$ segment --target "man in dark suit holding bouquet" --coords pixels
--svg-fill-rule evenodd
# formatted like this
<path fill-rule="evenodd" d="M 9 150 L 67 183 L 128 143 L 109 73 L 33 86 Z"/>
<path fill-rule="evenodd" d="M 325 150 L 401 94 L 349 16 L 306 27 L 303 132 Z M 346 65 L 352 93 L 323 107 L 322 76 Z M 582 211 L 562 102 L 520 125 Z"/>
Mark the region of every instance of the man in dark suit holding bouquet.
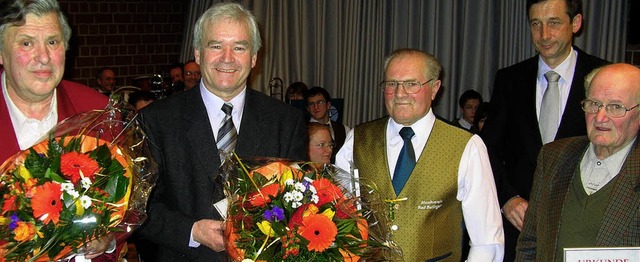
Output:
<path fill-rule="evenodd" d="M 580 0 L 527 0 L 527 10 L 533 43 L 538 55 L 509 67 L 499 70 L 496 75 L 490 110 L 481 135 L 487 146 L 498 190 L 498 196 L 504 217 L 505 241 L 505 261 L 513 261 L 515 254 L 515 246 L 528 204 L 529 195 L 532 184 L 536 157 L 542 145 L 557 139 L 586 134 L 584 116 L 579 103 L 584 97 L 583 77 L 593 69 L 608 62 L 588 54 L 573 46 L 573 36 L 580 30 L 582 23 L 582 5 Z"/>
<path fill-rule="evenodd" d="M 223 234 L 225 214 L 214 208 L 214 203 L 224 201 L 223 182 L 218 170 L 221 163 L 219 152 L 233 150 L 242 156 L 268 156 L 302 160 L 306 158 L 306 130 L 302 112 L 252 89 L 247 87 L 247 79 L 251 69 L 255 66 L 260 45 L 260 38 L 255 17 L 241 5 L 234 3 L 222 3 L 212 7 L 203 14 L 196 24 L 193 43 L 195 58 L 202 71 L 202 80 L 198 86 L 163 100 L 155 102 L 141 111 L 143 121 L 151 143 L 151 150 L 160 168 L 159 180 L 149 203 L 149 219 L 141 231 L 144 236 L 159 245 L 158 261 L 227 261 Z"/>
<path fill-rule="evenodd" d="M 586 77 L 586 99 L 582 101 L 582 108 L 586 118 L 587 136 L 567 138 L 543 146 L 538 157 L 529 207 L 526 213 L 523 230 L 518 241 L 516 261 L 563 261 L 563 248 L 594 247 L 623 247 L 640 246 L 640 198 L 638 194 L 640 183 L 640 151 L 637 138 L 640 127 L 640 69 L 630 64 L 613 64 L 595 70 Z"/>

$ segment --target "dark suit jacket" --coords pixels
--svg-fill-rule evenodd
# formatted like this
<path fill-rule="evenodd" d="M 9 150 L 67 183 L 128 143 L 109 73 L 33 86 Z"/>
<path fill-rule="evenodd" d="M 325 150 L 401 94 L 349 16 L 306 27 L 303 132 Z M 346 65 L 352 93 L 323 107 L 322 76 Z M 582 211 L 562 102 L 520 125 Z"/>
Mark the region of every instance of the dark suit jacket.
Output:
<path fill-rule="evenodd" d="M 201 219 L 211 219 L 222 220 L 226 214 L 219 214 L 213 207 L 213 203 L 224 198 L 222 180 L 218 177 L 220 161 L 214 136 L 199 88 L 194 88 L 165 99 L 157 101 L 141 111 L 141 118 L 151 143 L 150 147 L 159 167 L 159 180 L 150 200 L 148 212 L 149 218 L 141 231 L 143 236 L 160 245 L 157 256 L 159 261 L 227 261 L 226 252 L 217 253 L 202 245 L 197 248 L 189 248 L 189 243 L 192 224 Z M 236 151 L 240 156 L 268 156 L 302 160 L 306 158 L 306 135 L 305 122 L 300 111 L 254 90 L 247 88 L 245 102 Z"/>
<path fill-rule="evenodd" d="M 107 97 L 88 87 L 80 84 L 64 80 L 56 87 L 58 118 L 59 122 L 71 116 L 84 112 L 96 109 L 104 109 L 108 101 Z M 20 150 L 11 120 L 5 98 L 1 90 L 3 89 L 1 81 L 0 82 L 0 165 L 9 157 L 20 151 Z M 0 76 L 4 71 L 0 70 Z"/>
<path fill-rule="evenodd" d="M 537 67 L 539 56 L 537 55 L 529 59 L 509 67 L 499 70 L 496 75 L 494 89 L 488 116 L 482 129 L 481 136 L 486 144 L 495 178 L 500 203 L 501 207 L 512 197 L 518 195 L 525 199 L 529 199 L 536 163 L 536 158 L 542 144 L 536 113 L 536 85 Z M 574 76 L 565 109 L 556 135 L 556 139 L 586 134 L 585 118 L 580 103 L 585 97 L 584 78 L 589 72 L 598 67 L 608 62 L 587 54 L 574 46 L 578 54 Z"/>
<path fill-rule="evenodd" d="M 560 221 L 563 209 L 569 190 L 574 175 L 579 175 L 578 169 L 583 154 L 588 147 L 589 142 L 586 136 L 558 140 L 542 147 L 537 162 L 538 166 L 536 170 L 529 207 L 526 213 L 524 227 L 518 242 L 516 261 L 555 261 L 556 248 L 558 237 L 559 230 L 562 223 L 572 223 L 576 221 Z M 604 247 L 640 246 L 640 147 L 636 140 L 619 173 L 610 183 L 615 183 L 600 227 L 597 234 L 596 245 Z"/>

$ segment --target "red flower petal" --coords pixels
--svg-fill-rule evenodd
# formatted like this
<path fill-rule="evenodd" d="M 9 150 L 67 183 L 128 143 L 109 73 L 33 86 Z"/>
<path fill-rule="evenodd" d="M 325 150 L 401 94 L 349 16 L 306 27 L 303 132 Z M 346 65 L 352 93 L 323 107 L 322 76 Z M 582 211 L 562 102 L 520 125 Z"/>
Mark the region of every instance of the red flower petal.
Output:
<path fill-rule="evenodd" d="M 83 176 L 90 178 L 92 181 L 95 174 L 99 169 L 98 163 L 87 155 L 76 152 L 70 152 L 62 155 L 61 158 L 60 168 L 61 172 L 75 184 L 81 179 L 80 172 L 82 172 Z"/>
<path fill-rule="evenodd" d="M 32 199 L 32 205 L 33 213 L 35 217 L 40 219 L 46 224 L 52 221 L 57 224 L 59 220 L 60 213 L 62 210 L 62 202 L 60 198 L 62 193 L 60 184 L 48 182 L 40 186 L 36 187 L 35 190 L 36 193 Z"/>

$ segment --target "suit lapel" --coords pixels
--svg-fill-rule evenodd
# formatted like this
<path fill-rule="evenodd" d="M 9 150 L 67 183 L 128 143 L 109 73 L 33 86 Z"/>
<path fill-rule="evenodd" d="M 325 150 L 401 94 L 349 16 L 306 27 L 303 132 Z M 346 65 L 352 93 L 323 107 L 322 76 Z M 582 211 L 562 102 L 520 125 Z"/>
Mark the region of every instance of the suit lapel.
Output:
<path fill-rule="evenodd" d="M 525 125 L 529 126 L 530 130 L 534 130 L 534 139 L 538 146 L 538 147 L 542 145 L 542 141 L 538 122 L 536 100 L 537 78 L 537 64 L 539 59 L 538 54 L 527 63 L 527 67 L 522 76 L 521 83 L 520 88 L 519 86 L 521 101 L 514 101 L 522 103 L 522 119 Z"/>
<path fill-rule="evenodd" d="M 257 100 L 255 91 L 247 87 L 245 99 L 245 103 L 242 116 L 240 132 L 238 136 L 238 140 L 236 146 L 236 151 L 239 155 L 246 156 L 250 156 L 259 155 L 258 150 L 260 146 L 260 141 L 263 141 L 264 137 L 264 131 L 259 128 L 261 126 L 270 124 L 268 123 L 262 123 L 268 121 L 268 119 L 262 116 L 267 116 L 269 113 L 260 99 Z"/>
<path fill-rule="evenodd" d="M 199 91 L 196 90 L 187 94 L 188 98 L 184 100 L 186 104 L 182 105 L 187 109 L 182 112 L 190 112 L 183 115 L 183 122 L 182 126 L 186 129 L 187 139 L 194 150 L 193 156 L 189 156 L 199 159 L 200 164 L 204 166 L 204 170 L 218 170 L 220 163 L 220 159 L 216 145 L 216 144 L 204 103 Z M 213 182 L 215 174 L 219 173 L 215 172 L 208 178 Z"/>
<path fill-rule="evenodd" d="M 583 111 L 582 111 L 580 103 L 585 97 L 584 80 L 585 77 L 590 71 L 585 61 L 586 53 L 574 47 L 577 51 L 577 57 L 574 75 L 567 100 L 567 101 L 556 136 L 557 139 L 573 136 L 586 134 L 586 124 Z"/>
<path fill-rule="evenodd" d="M 615 180 L 615 184 L 610 196 L 608 206 L 605 212 L 599 232 L 596 241 L 596 245 L 601 246 L 617 246 L 623 244 L 623 237 L 630 228 L 636 217 L 640 203 L 640 150 L 637 139 L 631 151 L 628 155 L 619 174 Z"/>
<path fill-rule="evenodd" d="M 5 100 L 4 95 L 0 94 L 0 123 L 7 123 L 0 125 L 0 134 L 3 134 L 0 137 L 0 164 L 15 153 L 20 151 L 19 144 L 18 144 L 13 125 L 10 117 L 8 108 Z M 0 92 L 2 92 L 2 85 L 0 80 Z M 2 74 L 2 70 L 0 70 L 0 75 Z"/>

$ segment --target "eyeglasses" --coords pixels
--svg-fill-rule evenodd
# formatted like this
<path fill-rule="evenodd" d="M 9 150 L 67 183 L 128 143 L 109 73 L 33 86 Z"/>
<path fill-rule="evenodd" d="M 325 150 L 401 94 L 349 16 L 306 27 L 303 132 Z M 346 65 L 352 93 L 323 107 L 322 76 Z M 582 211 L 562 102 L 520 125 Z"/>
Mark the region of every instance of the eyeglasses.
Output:
<path fill-rule="evenodd" d="M 335 147 L 335 143 L 331 143 L 333 142 L 329 143 L 324 143 L 312 144 L 312 146 L 319 148 L 323 148 L 325 147 L 334 149 L 333 148 Z"/>
<path fill-rule="evenodd" d="M 310 107 L 313 107 L 317 105 L 320 106 L 328 102 L 324 100 L 318 100 L 320 101 L 313 102 L 309 102 L 306 104 Z"/>
<path fill-rule="evenodd" d="M 190 71 L 185 71 L 185 75 L 190 76 L 194 75 L 196 76 L 200 76 L 201 74 L 201 72 L 196 72 L 198 71 L 194 72 Z"/>
<path fill-rule="evenodd" d="M 386 94 L 394 94 L 399 86 L 401 85 L 404 87 L 404 91 L 408 94 L 414 94 L 419 92 L 422 86 L 436 79 L 431 79 L 423 83 L 421 83 L 415 80 L 403 81 L 384 81 L 379 84 L 379 89 Z"/>
<path fill-rule="evenodd" d="M 609 104 L 605 105 L 599 102 L 594 101 L 586 99 L 581 102 L 582 108 L 586 113 L 591 114 L 597 114 L 600 109 L 604 107 L 607 115 L 608 116 L 616 118 L 624 117 L 627 112 L 639 106 L 640 104 L 638 104 L 628 109 L 624 106 L 619 104 Z"/>

